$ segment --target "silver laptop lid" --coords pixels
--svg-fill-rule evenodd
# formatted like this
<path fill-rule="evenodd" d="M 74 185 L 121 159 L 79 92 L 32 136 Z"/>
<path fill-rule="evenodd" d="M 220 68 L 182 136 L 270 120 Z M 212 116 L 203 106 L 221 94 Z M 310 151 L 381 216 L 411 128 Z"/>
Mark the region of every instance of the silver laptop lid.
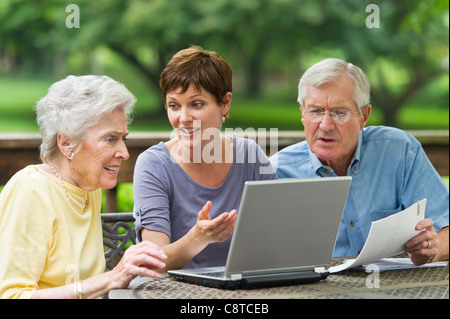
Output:
<path fill-rule="evenodd" d="M 351 177 L 333 177 L 329 178 L 297 178 L 266 181 L 258 181 L 246 182 L 243 193 L 235 229 L 232 239 L 225 271 L 225 276 L 246 275 L 307 270 L 313 270 L 317 267 L 329 268 L 332 255 L 351 180 Z"/>

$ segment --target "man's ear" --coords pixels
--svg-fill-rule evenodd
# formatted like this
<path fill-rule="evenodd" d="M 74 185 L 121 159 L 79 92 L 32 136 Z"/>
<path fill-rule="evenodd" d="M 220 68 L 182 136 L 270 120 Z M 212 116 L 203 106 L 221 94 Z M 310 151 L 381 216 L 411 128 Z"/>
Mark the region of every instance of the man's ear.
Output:
<path fill-rule="evenodd" d="M 299 110 L 300 108 L 301 114 L 301 122 L 304 123 L 303 111 L 304 111 L 303 105 L 300 105 Z"/>
<path fill-rule="evenodd" d="M 365 126 L 368 120 L 371 113 L 371 105 L 366 105 L 365 107 L 361 108 L 361 113 L 362 113 L 360 125 L 360 130 L 362 130 Z"/>

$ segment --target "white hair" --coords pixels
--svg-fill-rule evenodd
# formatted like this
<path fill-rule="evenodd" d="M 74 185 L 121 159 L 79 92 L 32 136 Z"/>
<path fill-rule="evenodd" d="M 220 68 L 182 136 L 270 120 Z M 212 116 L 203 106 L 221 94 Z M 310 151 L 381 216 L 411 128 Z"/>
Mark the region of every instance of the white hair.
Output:
<path fill-rule="evenodd" d="M 348 63 L 339 59 L 329 58 L 316 63 L 305 72 L 299 82 L 298 89 L 299 94 L 298 97 L 298 101 L 302 106 L 307 93 L 307 87 L 317 87 L 325 83 L 338 81 L 341 76 L 345 74 L 353 81 L 355 90 L 354 97 L 355 102 L 360 109 L 366 106 L 370 103 L 370 84 L 367 75 L 358 67 L 350 63 Z"/>
<path fill-rule="evenodd" d="M 117 109 L 123 110 L 126 116 L 128 125 L 130 123 L 133 111 L 133 107 L 136 99 L 128 89 L 123 85 L 106 76 L 96 76 L 92 75 L 78 76 L 71 75 L 55 83 L 50 87 L 46 96 L 39 100 L 35 108 L 37 115 L 37 122 L 39 126 L 42 138 L 42 143 L 40 147 L 40 155 L 43 162 L 53 158 L 58 150 L 57 141 L 57 134 L 59 133 L 73 139 L 74 143 L 73 147 L 79 146 L 84 139 L 88 129 L 95 125 L 106 115 Z"/>

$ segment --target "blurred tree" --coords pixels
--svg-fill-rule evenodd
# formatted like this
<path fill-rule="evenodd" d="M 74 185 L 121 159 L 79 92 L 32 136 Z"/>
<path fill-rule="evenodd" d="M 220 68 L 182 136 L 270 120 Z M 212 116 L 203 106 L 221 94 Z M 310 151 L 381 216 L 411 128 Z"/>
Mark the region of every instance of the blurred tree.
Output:
<path fill-rule="evenodd" d="M 446 72 L 441 66 L 444 58 L 448 58 L 448 0 L 244 0 L 70 0 L 1 0 L 0 5 L 0 70 L 9 64 L 13 71 L 25 68 L 34 71 L 56 70 L 64 73 L 65 57 L 82 56 L 88 69 L 91 67 L 92 54 L 100 47 L 108 47 L 131 64 L 148 80 L 149 86 L 158 90 L 160 73 L 171 56 L 179 50 L 194 44 L 219 52 L 232 62 L 233 68 L 245 74 L 244 87 L 248 96 L 259 96 L 263 90 L 263 80 L 267 71 L 280 69 L 301 75 L 305 68 L 323 58 L 324 52 L 341 57 L 361 67 L 368 73 L 372 83 L 372 100 L 374 105 L 383 110 L 386 125 L 395 125 L 397 112 L 405 103 L 413 99 L 419 90 Z M 67 15 L 64 8 L 75 2 L 80 8 L 80 29 L 66 28 L 65 22 Z M 365 8 L 370 4 L 376 4 L 379 8 L 380 28 L 368 28 L 365 23 L 368 15 Z"/>
<path fill-rule="evenodd" d="M 331 16 L 327 18 L 321 26 L 321 33 L 326 33 L 326 30 L 338 30 L 335 37 L 324 37 L 330 46 L 343 46 L 347 60 L 361 67 L 368 73 L 372 86 L 372 101 L 375 106 L 381 108 L 384 116 L 384 124 L 394 126 L 397 122 L 398 110 L 414 97 L 425 86 L 449 70 L 442 68 L 444 59 L 448 59 L 448 0 L 423 0 L 419 1 L 401 0 L 394 1 L 386 0 L 375 1 L 380 11 L 380 28 L 361 28 L 361 23 L 357 16 L 357 12 L 364 12 L 363 7 L 374 1 L 347 0 L 343 3 L 335 4 L 335 10 Z M 341 21 L 334 21 L 337 17 Z"/>
<path fill-rule="evenodd" d="M 158 87 L 160 73 L 171 56 L 179 50 L 194 44 L 203 46 L 220 48 L 219 52 L 236 62 L 238 68 L 243 68 L 245 76 L 245 91 L 248 96 L 259 96 L 261 91 L 265 58 L 270 51 L 286 52 L 287 62 L 300 54 L 290 44 L 302 40 L 303 44 L 308 43 L 307 30 L 299 21 L 310 21 L 306 18 L 310 13 L 309 7 L 317 12 L 321 8 L 308 0 L 306 7 L 298 6 L 296 0 L 250 0 L 246 1 L 236 0 L 198 0 L 194 1 L 178 0 L 133 0 L 125 2 L 121 0 L 98 0 L 93 3 L 89 1 L 79 1 L 83 17 L 83 26 L 74 38 L 79 50 L 85 50 L 103 44 L 115 51 L 138 68 L 146 77 L 153 86 Z"/>
<path fill-rule="evenodd" d="M 19 72 L 25 70 L 30 72 L 45 73 L 45 70 L 51 69 L 54 61 L 57 54 L 48 33 L 54 26 L 54 12 L 56 0 L 21 1 L 7 0 L 0 1 L 0 58 L 3 62 L 0 66 L 11 72 Z"/>

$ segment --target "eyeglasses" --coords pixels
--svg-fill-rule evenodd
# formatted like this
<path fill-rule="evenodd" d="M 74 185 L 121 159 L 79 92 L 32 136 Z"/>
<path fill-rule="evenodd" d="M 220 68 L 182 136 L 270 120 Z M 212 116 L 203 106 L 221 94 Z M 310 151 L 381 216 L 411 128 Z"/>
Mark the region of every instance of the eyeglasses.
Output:
<path fill-rule="evenodd" d="M 358 112 L 354 112 L 344 109 L 335 109 L 328 111 L 328 112 L 333 121 L 340 123 L 344 123 L 349 121 L 351 117 L 352 114 L 359 114 Z M 304 115 L 309 121 L 314 122 L 320 122 L 327 111 L 321 108 L 311 108 L 305 111 Z"/>

